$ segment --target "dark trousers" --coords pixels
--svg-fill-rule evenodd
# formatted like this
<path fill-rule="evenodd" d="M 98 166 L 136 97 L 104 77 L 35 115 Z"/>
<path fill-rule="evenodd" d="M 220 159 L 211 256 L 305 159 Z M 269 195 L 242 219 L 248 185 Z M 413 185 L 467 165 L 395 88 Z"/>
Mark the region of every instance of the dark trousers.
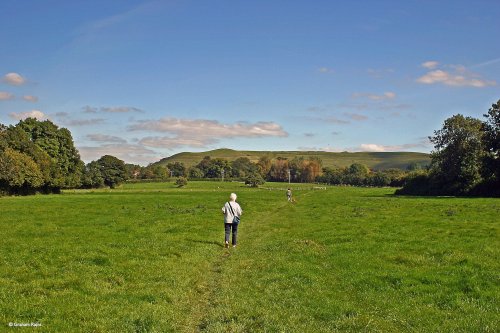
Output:
<path fill-rule="evenodd" d="M 224 224 L 225 228 L 225 242 L 229 242 L 230 234 L 232 229 L 232 245 L 236 245 L 237 243 L 237 236 L 238 224 L 230 223 L 226 223 Z"/>

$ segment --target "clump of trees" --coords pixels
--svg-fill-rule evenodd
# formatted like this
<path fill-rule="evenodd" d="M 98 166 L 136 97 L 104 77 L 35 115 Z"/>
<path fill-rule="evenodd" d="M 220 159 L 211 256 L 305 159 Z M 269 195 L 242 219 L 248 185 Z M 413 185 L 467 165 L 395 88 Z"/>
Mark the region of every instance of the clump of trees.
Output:
<path fill-rule="evenodd" d="M 322 162 L 319 158 L 307 159 L 299 157 L 290 160 L 282 157 L 271 159 L 266 156 L 262 157 L 255 163 L 246 157 L 241 157 L 231 161 L 221 158 L 212 158 L 206 155 L 199 163 L 188 169 L 184 169 L 184 173 L 179 175 L 188 177 L 192 179 L 237 179 L 242 181 L 251 186 L 258 186 L 263 184 L 267 181 L 283 181 L 304 182 L 314 182 L 318 176 L 322 174 Z M 167 163 L 167 167 L 170 169 L 175 165 Z M 178 165 L 176 170 L 182 170 Z M 174 162 L 181 164 L 180 162 Z"/>
<path fill-rule="evenodd" d="M 120 184 L 128 178 L 124 162 L 115 157 L 108 155 L 102 157 L 85 165 L 81 159 L 78 151 L 75 147 L 72 136 L 69 130 L 65 128 L 60 128 L 49 120 L 40 121 L 33 118 L 28 118 L 15 125 L 7 126 L 0 124 L 0 194 L 12 194 L 23 195 L 39 193 L 59 193 L 62 189 L 77 188 L 97 188 L 107 186 L 114 188 Z"/>
<path fill-rule="evenodd" d="M 383 187 L 388 186 L 397 187 L 402 185 L 405 178 L 410 171 L 409 170 L 395 169 L 391 169 L 375 171 L 371 170 L 365 165 L 358 163 L 354 163 L 348 167 L 340 168 L 323 168 L 323 175 L 317 178 L 318 182 L 334 185 L 368 186 L 379 187 Z M 415 166 L 409 166 L 409 168 L 415 168 Z"/>
<path fill-rule="evenodd" d="M 0 125 L 0 191 L 9 194 L 30 194 L 38 192 L 49 193 L 58 193 L 61 189 L 79 187 L 84 170 L 84 164 L 81 160 L 78 152 L 74 145 L 70 131 L 64 128 L 59 128 L 49 120 L 39 121 L 33 118 L 28 118 L 13 126 Z"/>
<path fill-rule="evenodd" d="M 484 116 L 486 121 L 457 114 L 445 120 L 442 129 L 434 131 L 434 136 L 429 137 L 435 148 L 431 154 L 431 165 L 427 172 L 414 173 L 407 178 L 402 189 L 398 190 L 395 194 L 430 195 L 440 195 L 467 196 L 471 195 L 492 196 L 500 196 L 500 100 L 492 106 Z"/>

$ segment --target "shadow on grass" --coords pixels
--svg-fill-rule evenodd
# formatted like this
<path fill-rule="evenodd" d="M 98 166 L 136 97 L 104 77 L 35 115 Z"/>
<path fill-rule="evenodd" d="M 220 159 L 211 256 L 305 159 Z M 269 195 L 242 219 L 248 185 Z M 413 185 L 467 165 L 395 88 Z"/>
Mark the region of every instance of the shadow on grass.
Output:
<path fill-rule="evenodd" d="M 224 246 L 221 242 L 206 240 L 202 240 L 188 239 L 189 242 L 196 243 L 205 244 L 214 245 L 219 247 L 224 248 Z"/>

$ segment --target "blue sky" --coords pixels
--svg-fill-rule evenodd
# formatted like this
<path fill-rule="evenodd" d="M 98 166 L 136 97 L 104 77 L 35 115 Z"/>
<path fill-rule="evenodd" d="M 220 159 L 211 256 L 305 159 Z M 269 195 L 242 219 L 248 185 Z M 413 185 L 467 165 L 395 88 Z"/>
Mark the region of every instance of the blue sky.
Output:
<path fill-rule="evenodd" d="M 429 152 L 433 149 L 426 139 L 450 116 L 458 113 L 479 118 L 500 98 L 500 20 L 500 0 L 411 1 L 181 1 L 57 1 L 3 0 L 0 4 L 0 123 L 13 124 L 28 116 L 46 119 L 69 129 L 84 161 L 88 162 L 106 154 L 114 155 L 128 162 L 144 165 L 181 151 L 203 151 L 222 147 L 247 150 L 399 151 Z"/>

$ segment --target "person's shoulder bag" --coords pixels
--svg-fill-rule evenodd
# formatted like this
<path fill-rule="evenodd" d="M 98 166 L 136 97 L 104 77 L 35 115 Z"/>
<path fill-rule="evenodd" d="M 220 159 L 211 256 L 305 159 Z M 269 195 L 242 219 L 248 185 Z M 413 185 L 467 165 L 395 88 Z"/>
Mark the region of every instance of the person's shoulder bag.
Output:
<path fill-rule="evenodd" d="M 240 217 L 238 216 L 236 216 L 230 203 L 228 201 L 228 204 L 230 208 L 232 215 L 234 216 L 232 222 L 234 224 L 239 224 L 240 222 Z"/>

